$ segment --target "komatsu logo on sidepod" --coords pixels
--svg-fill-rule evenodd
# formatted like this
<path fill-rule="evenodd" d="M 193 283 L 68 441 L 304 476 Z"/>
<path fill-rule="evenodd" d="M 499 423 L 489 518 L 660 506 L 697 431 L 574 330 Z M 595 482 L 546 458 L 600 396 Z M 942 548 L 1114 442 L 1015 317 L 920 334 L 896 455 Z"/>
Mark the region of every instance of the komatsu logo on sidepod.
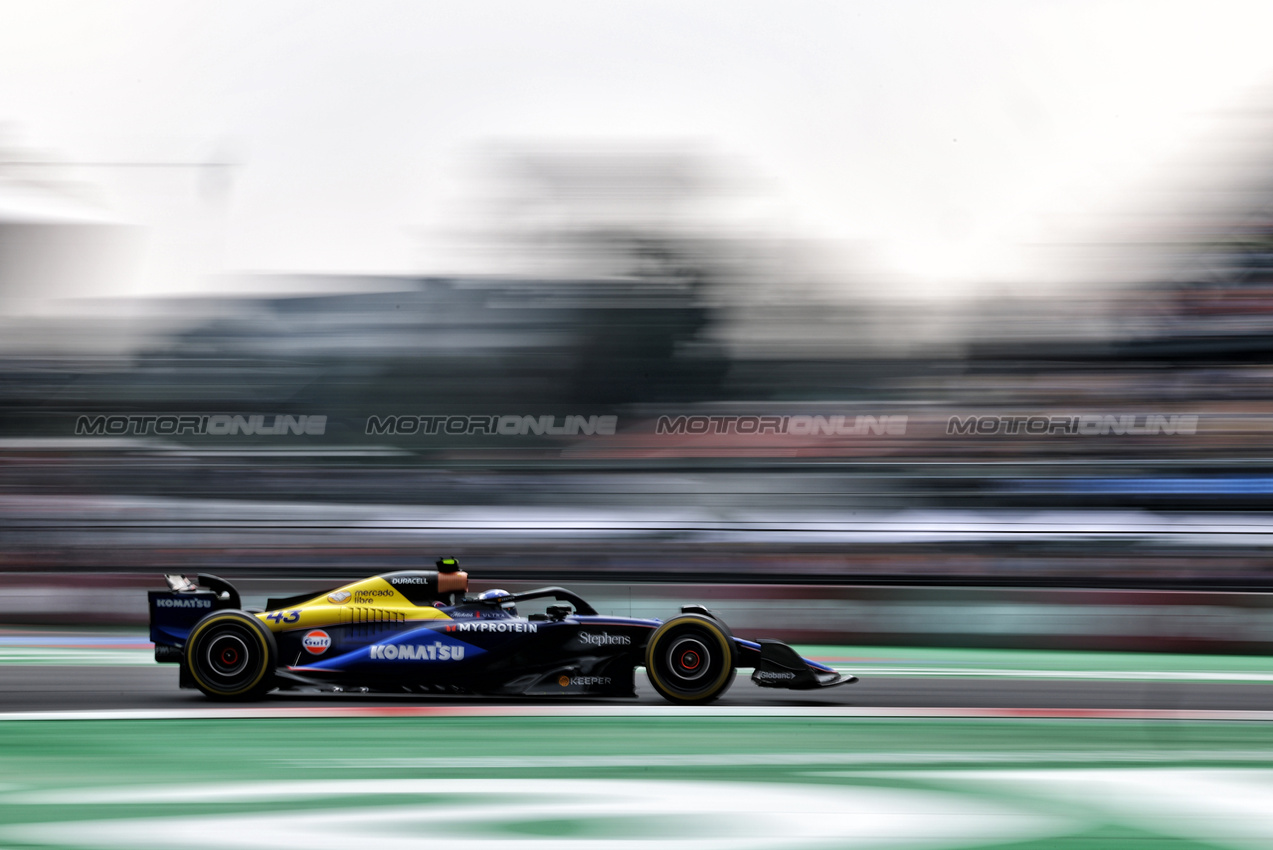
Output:
<path fill-rule="evenodd" d="M 322 655 L 330 646 L 332 641 L 329 635 L 323 630 L 313 630 L 304 636 L 302 643 L 307 652 L 314 655 Z"/>
<path fill-rule="evenodd" d="M 420 660 L 439 661 L 462 660 L 464 656 L 465 646 L 435 642 L 430 644 L 414 645 L 410 644 L 388 645 L 374 645 L 370 647 L 370 657 L 374 660 Z"/>
<path fill-rule="evenodd" d="M 211 608 L 212 604 L 211 600 L 203 599 L 156 599 L 155 603 L 157 607 L 170 608 Z"/>

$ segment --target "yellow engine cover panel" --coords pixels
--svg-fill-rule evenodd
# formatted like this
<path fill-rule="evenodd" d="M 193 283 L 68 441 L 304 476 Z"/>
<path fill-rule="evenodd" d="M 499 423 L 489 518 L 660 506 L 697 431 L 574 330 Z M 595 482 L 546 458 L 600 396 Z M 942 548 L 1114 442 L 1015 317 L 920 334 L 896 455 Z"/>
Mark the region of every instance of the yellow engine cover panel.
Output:
<path fill-rule="evenodd" d="M 324 596 L 319 596 L 303 604 L 255 615 L 272 631 L 278 632 L 351 623 L 451 619 L 447 614 L 433 606 L 417 606 L 400 593 L 384 579 L 377 576 L 346 585 Z"/>

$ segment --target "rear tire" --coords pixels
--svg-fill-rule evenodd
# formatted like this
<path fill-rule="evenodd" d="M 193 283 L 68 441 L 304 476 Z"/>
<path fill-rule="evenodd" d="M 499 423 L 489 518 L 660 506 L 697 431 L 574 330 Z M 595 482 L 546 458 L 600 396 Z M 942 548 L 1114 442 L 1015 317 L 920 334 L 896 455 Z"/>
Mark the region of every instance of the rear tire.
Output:
<path fill-rule="evenodd" d="M 254 700 L 260 698 L 275 686 L 274 679 L 277 651 L 273 634 L 255 616 L 236 610 L 213 612 L 194 626 L 186 643 L 184 665 L 191 680 L 208 698 L 220 700 Z"/>
<path fill-rule="evenodd" d="M 717 700 L 734 682 L 736 662 L 734 640 L 727 627 L 715 619 L 695 614 L 687 614 L 667 620 L 651 635 L 646 648 L 646 667 L 649 680 L 657 692 L 670 702 L 681 704 L 706 704 Z"/>

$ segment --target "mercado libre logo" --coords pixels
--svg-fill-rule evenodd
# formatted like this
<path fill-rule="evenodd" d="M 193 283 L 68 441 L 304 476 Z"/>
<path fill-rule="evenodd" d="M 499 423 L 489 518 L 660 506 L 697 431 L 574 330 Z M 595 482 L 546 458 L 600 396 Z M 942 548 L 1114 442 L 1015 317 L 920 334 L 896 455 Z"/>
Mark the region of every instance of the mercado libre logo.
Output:
<path fill-rule="evenodd" d="M 303 639 L 302 643 L 307 652 L 314 655 L 321 655 L 331 646 L 331 638 L 325 631 L 316 629 L 306 634 Z"/>

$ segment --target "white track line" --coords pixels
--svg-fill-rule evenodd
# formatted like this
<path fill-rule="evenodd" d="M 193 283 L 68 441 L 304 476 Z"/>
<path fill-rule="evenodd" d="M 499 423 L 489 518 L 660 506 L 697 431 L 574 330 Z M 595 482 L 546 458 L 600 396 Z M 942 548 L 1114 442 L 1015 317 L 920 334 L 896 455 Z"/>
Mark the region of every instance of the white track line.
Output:
<path fill-rule="evenodd" d="M 787 706 L 707 707 L 609 705 L 517 705 L 491 705 L 485 706 L 352 706 L 207 708 L 149 710 L 90 710 L 0 713 L 0 721 L 67 720 L 154 720 L 287 718 L 432 717 L 594 717 L 627 718 L 691 717 L 706 718 L 739 717 L 865 718 L 1065 719 L 1163 721 L 1273 721 L 1273 710 L 1212 710 L 1037 708 L 910 707 L 791 707 Z"/>
<path fill-rule="evenodd" d="M 1204 682 L 1273 682 L 1273 672 L 1231 671 L 1122 671 L 974 668 L 912 667 L 851 667 L 835 665 L 835 671 L 864 677 L 897 678 L 911 677 L 934 678 L 1003 678 L 1026 679 L 1102 680 Z"/>

